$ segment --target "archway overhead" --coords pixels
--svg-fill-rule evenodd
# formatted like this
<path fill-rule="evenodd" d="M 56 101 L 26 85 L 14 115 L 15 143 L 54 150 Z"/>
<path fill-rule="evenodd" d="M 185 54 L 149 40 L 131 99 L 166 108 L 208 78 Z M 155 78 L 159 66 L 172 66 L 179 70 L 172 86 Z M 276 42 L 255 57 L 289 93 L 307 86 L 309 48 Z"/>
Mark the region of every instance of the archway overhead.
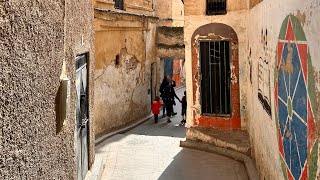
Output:
<path fill-rule="evenodd" d="M 238 37 L 236 32 L 231 26 L 221 23 L 211 23 L 202 26 L 196 29 L 192 36 L 192 40 L 191 38 L 192 42 L 196 36 L 206 36 L 210 35 L 214 36 L 215 35 L 219 37 L 232 39 L 236 41 L 238 40 Z"/>

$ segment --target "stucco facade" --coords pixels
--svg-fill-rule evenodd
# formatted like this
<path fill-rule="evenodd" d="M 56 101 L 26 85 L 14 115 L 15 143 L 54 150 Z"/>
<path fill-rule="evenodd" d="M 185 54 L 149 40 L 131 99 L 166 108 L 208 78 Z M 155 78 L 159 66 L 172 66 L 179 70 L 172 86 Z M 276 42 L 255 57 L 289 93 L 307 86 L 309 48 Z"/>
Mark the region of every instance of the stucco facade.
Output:
<path fill-rule="evenodd" d="M 184 5 L 181 0 L 175 0 L 161 1 L 157 0 L 155 4 L 156 4 L 155 8 L 157 17 L 159 17 L 160 21 L 159 22 L 159 26 L 166 26 L 183 27 L 184 23 Z"/>
<path fill-rule="evenodd" d="M 245 1 L 227 0 L 227 15 L 206 16 L 206 1 L 197 2 L 192 0 L 185 0 L 185 44 L 188 103 L 188 112 L 187 124 L 189 128 L 195 126 L 228 129 L 243 129 L 249 131 L 252 152 L 252 156 L 255 160 L 262 179 L 314 179 L 319 178 L 319 147 L 318 143 L 319 135 L 319 78 L 319 43 L 318 36 L 320 11 L 319 2 L 314 0 L 300 1 L 253 0 Z M 239 83 L 239 94 L 240 126 L 233 126 L 233 123 L 227 123 L 227 119 L 221 118 L 218 122 L 215 117 L 204 118 L 201 112 L 200 89 L 201 84 L 197 81 L 200 79 L 199 52 L 197 37 L 201 37 L 207 40 L 222 40 L 227 37 L 220 31 L 218 24 L 223 24 L 232 28 L 238 37 L 238 55 L 239 67 L 234 74 Z M 232 62 L 236 56 L 231 56 Z M 238 96 L 232 93 L 232 97 Z"/>
<path fill-rule="evenodd" d="M 76 99 L 75 76 L 75 62 L 76 56 L 85 53 L 89 53 L 89 114 L 90 118 L 89 149 L 89 167 L 91 167 L 94 157 L 93 109 L 93 76 L 94 59 L 93 28 L 92 24 L 93 18 L 91 1 L 45 1 L 41 2 L 29 1 L 2 1 L 0 5 L 1 20 L 0 41 L 1 52 L 0 61 L 2 72 L 0 79 L 0 123 L 1 127 L 0 134 L 0 179 L 77 179 L 76 161 L 77 151 L 75 133 L 76 126 L 75 122 L 76 110 L 75 103 Z M 58 122 L 57 108 L 59 108 L 57 101 L 60 82 L 64 77 L 70 79 L 70 94 L 66 119 L 62 122 Z"/>

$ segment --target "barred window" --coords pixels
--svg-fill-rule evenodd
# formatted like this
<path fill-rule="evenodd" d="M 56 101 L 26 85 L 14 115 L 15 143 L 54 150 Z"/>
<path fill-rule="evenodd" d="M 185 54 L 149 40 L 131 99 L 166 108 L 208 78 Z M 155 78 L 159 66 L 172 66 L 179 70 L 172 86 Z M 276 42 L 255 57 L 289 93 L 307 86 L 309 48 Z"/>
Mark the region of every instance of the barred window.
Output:
<path fill-rule="evenodd" d="M 210 116 L 231 116 L 231 80 L 230 73 L 231 75 L 230 62 L 230 41 L 204 41 L 200 43 L 201 77 L 201 110 L 203 115 Z"/>
<path fill-rule="evenodd" d="M 114 0 L 115 4 L 114 7 L 115 5 L 115 9 L 125 10 L 124 9 L 124 4 L 123 0 Z"/>
<path fill-rule="evenodd" d="M 207 0 L 207 5 L 206 14 L 209 15 L 220 15 L 225 14 L 227 13 L 226 8 L 226 0 Z"/>

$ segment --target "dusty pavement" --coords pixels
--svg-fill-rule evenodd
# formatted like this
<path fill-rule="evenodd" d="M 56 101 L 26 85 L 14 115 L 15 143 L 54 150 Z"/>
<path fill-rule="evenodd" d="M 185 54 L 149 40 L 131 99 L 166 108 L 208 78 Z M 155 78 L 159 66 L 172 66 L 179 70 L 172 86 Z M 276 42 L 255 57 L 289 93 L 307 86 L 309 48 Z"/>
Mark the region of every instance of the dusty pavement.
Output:
<path fill-rule="evenodd" d="M 158 125 L 151 119 L 147 122 L 124 134 L 119 134 L 105 140 L 96 147 L 96 155 L 105 159 L 105 168 L 102 175 L 102 180 L 154 180 L 156 179 L 167 180 L 243 180 L 248 179 L 244 165 L 239 162 L 220 155 L 179 147 L 179 141 L 185 139 L 185 127 L 180 125 L 181 117 L 181 104 L 177 102 L 177 106 L 173 107 L 178 114 L 171 119 L 173 123 L 167 123 L 165 118 L 160 118 Z M 177 91 L 177 95 L 181 98 L 185 90 L 184 88 Z"/>

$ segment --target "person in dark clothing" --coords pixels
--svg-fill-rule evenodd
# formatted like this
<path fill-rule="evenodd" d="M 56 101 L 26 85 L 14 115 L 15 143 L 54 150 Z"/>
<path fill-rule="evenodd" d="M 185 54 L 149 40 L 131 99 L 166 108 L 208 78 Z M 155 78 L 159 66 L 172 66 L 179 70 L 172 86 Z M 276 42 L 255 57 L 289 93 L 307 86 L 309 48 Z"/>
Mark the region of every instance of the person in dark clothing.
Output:
<path fill-rule="evenodd" d="M 166 87 L 167 77 L 165 77 L 162 82 L 160 86 L 160 90 L 159 90 L 160 92 L 160 96 L 162 99 L 164 101 L 162 97 L 163 97 L 163 92 L 165 85 Z M 163 115 L 164 118 L 166 116 L 165 112 L 166 108 L 165 101 L 162 109 Z"/>
<path fill-rule="evenodd" d="M 184 95 L 181 101 L 180 101 L 182 104 L 182 109 L 181 113 L 183 120 L 180 122 L 183 124 L 187 123 L 186 122 L 186 114 L 187 104 L 186 95 L 186 91 L 184 91 Z"/>
<path fill-rule="evenodd" d="M 172 79 L 169 77 L 171 76 L 167 76 L 168 81 L 171 81 L 171 84 L 174 89 L 176 86 L 176 82 Z"/>
<path fill-rule="evenodd" d="M 176 82 L 172 79 L 171 78 L 170 76 L 166 76 L 166 79 L 173 88 L 177 87 L 176 86 Z M 174 110 L 173 108 L 172 111 L 172 116 L 176 115 L 178 113 L 174 112 Z M 180 101 L 179 97 L 177 96 L 175 92 L 174 93 L 174 97 L 178 99 Z M 175 100 L 172 101 L 173 106 L 177 105 L 176 104 Z"/>
<path fill-rule="evenodd" d="M 166 85 L 167 82 L 171 87 L 175 88 L 173 87 L 176 87 L 176 82 L 169 77 L 171 76 L 168 76 L 164 77 L 164 78 L 160 86 L 160 96 L 162 99 L 163 91 L 163 90 Z M 166 105 L 164 104 L 163 108 L 162 112 L 163 110 L 163 117 L 167 116 L 166 115 L 165 113 L 166 109 Z M 173 116 L 177 114 L 176 111 L 175 113 L 173 108 L 172 111 L 171 115 Z M 177 96 L 175 92 L 174 93 L 174 97 L 178 99 L 180 101 L 179 97 Z M 171 104 L 176 105 L 175 101 L 174 100 L 173 98 L 173 102 L 172 100 Z M 163 98 L 162 100 L 164 101 Z"/>
<path fill-rule="evenodd" d="M 163 86 L 161 93 L 162 94 L 162 98 L 166 107 L 167 115 L 167 122 L 170 123 L 171 121 L 170 119 L 172 115 L 173 111 L 173 102 L 175 97 L 177 97 L 177 95 L 175 93 L 174 89 L 170 83 L 171 82 L 166 81 Z M 178 97 L 179 101 L 181 100 Z"/>

